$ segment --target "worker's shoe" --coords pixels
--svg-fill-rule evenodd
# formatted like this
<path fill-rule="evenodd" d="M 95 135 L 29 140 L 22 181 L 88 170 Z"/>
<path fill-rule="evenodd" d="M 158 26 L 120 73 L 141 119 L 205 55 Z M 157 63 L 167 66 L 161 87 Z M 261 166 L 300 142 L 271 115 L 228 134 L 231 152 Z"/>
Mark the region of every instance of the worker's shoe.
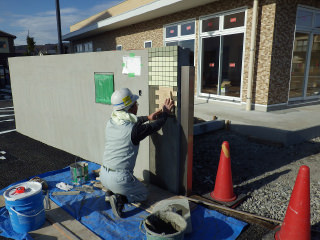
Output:
<path fill-rule="evenodd" d="M 112 192 L 113 191 L 107 190 L 105 196 L 105 200 L 106 202 L 110 202 L 110 199 L 113 194 L 114 196 L 114 193 Z"/>
<path fill-rule="evenodd" d="M 113 214 L 117 217 L 120 218 L 122 218 L 122 211 L 124 207 L 125 200 L 125 196 L 123 196 L 119 194 L 115 194 L 110 197 L 110 202 L 112 209 Z"/>

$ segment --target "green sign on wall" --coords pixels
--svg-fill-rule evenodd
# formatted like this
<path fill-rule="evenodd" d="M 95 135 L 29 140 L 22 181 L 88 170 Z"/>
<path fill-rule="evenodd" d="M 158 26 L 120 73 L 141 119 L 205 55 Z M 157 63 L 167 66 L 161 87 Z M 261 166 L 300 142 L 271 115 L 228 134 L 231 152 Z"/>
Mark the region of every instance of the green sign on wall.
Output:
<path fill-rule="evenodd" d="M 95 87 L 95 93 L 96 103 L 112 104 L 111 103 L 111 96 L 114 91 L 114 74 L 112 73 L 94 73 Z"/>

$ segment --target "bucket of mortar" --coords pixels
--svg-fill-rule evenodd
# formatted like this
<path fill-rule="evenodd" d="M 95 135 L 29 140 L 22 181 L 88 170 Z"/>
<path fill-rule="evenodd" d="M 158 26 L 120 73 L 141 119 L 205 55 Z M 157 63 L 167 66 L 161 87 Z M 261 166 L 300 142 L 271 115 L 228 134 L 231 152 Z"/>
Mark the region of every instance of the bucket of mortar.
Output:
<path fill-rule="evenodd" d="M 11 224 L 14 231 L 18 233 L 26 233 L 30 231 L 35 230 L 39 228 L 44 224 L 45 220 L 45 214 L 43 202 L 44 197 L 42 194 L 42 187 L 41 183 L 35 182 L 24 182 L 9 188 L 3 194 L 5 199 L 6 207 L 9 213 L 10 219 Z"/>
<path fill-rule="evenodd" d="M 88 169 L 88 164 L 85 162 L 77 162 L 70 165 L 70 167 L 71 179 L 73 184 L 79 185 L 83 184 L 89 180 Z"/>
<path fill-rule="evenodd" d="M 183 240 L 185 231 L 187 227 L 187 223 L 185 219 L 180 215 L 174 212 L 168 211 L 157 211 L 149 216 L 140 223 L 140 230 L 142 223 L 146 233 L 147 240 Z"/>

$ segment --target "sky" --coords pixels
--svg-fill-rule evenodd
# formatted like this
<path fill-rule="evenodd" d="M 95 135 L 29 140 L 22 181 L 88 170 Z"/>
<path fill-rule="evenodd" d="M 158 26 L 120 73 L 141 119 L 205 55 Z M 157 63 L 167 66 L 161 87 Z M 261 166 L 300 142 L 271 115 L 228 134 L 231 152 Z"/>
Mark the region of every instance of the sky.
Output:
<path fill-rule="evenodd" d="M 26 45 L 26 38 L 29 31 L 29 36 L 34 38 L 36 45 L 49 44 L 58 42 L 56 14 L 56 0 L 0 0 L 0 30 L 16 36 L 17 37 L 14 41 L 15 46 Z M 70 32 L 70 26 L 91 16 L 107 9 L 124 1 L 122 0 L 59 0 L 60 5 L 61 27 L 62 36 Z"/>

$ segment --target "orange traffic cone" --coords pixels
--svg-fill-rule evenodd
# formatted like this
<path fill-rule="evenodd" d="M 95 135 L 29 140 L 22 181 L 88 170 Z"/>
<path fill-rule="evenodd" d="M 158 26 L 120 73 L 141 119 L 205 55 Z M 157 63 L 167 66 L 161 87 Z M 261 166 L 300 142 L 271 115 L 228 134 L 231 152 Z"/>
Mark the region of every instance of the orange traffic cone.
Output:
<path fill-rule="evenodd" d="M 221 151 L 219 164 L 215 184 L 214 191 L 210 193 L 210 196 L 215 200 L 223 202 L 230 202 L 235 200 L 236 196 L 233 191 L 233 186 L 231 168 L 231 164 L 229 147 L 229 143 L 226 141 L 222 142 L 222 147 Z"/>
<path fill-rule="evenodd" d="M 283 223 L 280 230 L 275 234 L 275 240 L 293 240 L 297 239 L 302 240 L 311 240 L 310 215 L 310 172 L 309 167 L 305 165 L 300 167 L 298 175 L 292 192 L 290 200 Z"/>

